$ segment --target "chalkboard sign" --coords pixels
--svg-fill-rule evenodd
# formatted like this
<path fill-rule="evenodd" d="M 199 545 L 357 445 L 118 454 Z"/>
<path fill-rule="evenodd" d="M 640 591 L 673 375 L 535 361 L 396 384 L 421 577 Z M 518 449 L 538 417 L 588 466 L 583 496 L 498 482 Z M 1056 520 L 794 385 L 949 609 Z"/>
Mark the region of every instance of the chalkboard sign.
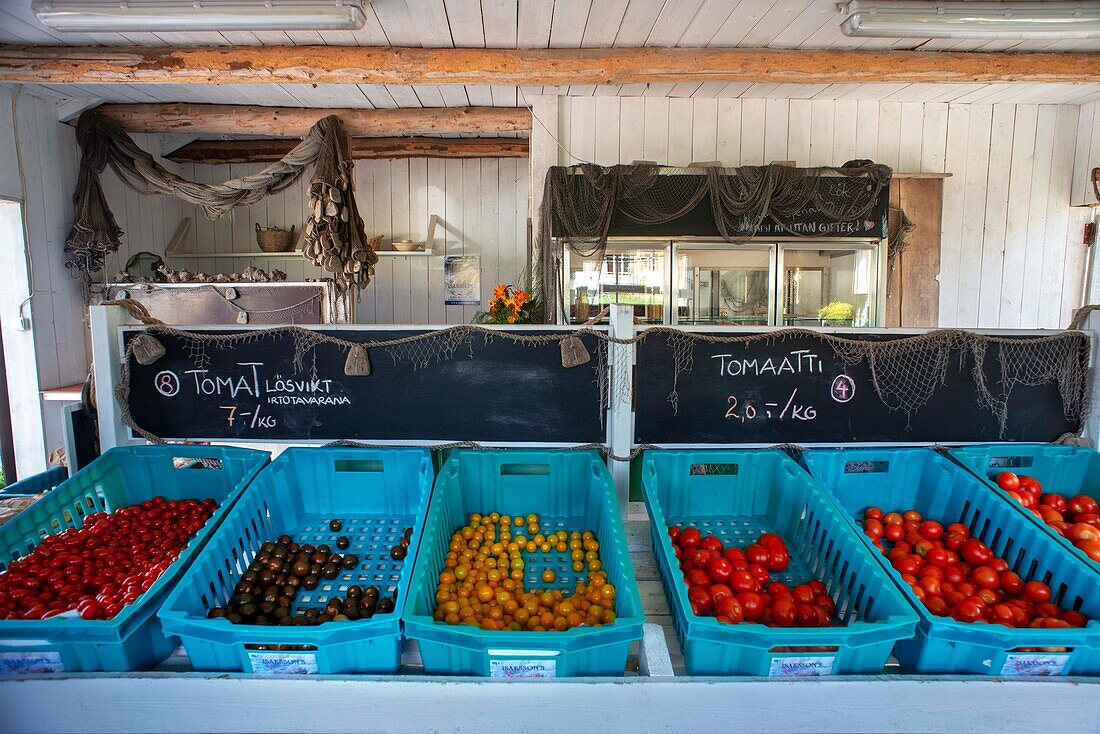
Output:
<path fill-rule="evenodd" d="M 307 352 L 302 371 L 294 368 L 295 343 L 290 331 L 274 331 L 269 335 L 232 348 L 205 343 L 205 359 L 200 361 L 179 336 L 156 333 L 167 353 L 148 367 L 131 359 L 129 408 L 136 425 L 166 440 L 192 438 L 274 442 L 302 440 L 447 440 L 561 442 L 580 443 L 604 441 L 595 337 L 582 337 L 593 358 L 589 363 L 568 369 L 562 368 L 559 343 L 524 345 L 499 337 L 488 340 L 475 334 L 450 357 L 442 356 L 419 368 L 407 360 L 396 361 L 385 349 L 370 350 L 371 375 L 349 377 L 343 372 L 347 353 L 338 346 L 324 343 Z M 387 340 L 422 332 L 341 330 L 327 333 L 355 342 Z M 126 332 L 126 344 L 141 332 Z"/>
<path fill-rule="evenodd" d="M 1029 441 L 1046 442 L 1079 428 L 1065 417 L 1057 385 L 1016 386 L 1011 393 L 1006 430 L 1002 436 L 999 418 L 979 404 L 970 352 L 952 355 L 944 383 L 938 386 L 929 401 L 914 412 L 891 411 L 876 392 L 867 361 L 848 366 L 821 337 L 794 337 L 746 344 L 694 342 L 693 368 L 678 375 L 675 406 L 669 397 L 673 390 L 675 362 L 667 337 L 658 333 L 638 343 L 635 438 L 637 443 L 773 443 L 920 442 Z M 982 369 L 995 392 L 1000 390 L 1000 369 L 995 362 L 996 350 L 990 349 Z M 853 338 L 884 339 L 882 335 L 861 335 Z"/>

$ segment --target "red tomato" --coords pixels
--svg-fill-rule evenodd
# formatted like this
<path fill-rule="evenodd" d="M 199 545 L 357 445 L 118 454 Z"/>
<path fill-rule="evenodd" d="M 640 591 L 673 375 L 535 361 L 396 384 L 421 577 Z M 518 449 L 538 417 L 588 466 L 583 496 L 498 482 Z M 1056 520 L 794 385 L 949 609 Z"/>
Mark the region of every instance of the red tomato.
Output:
<path fill-rule="evenodd" d="M 976 566 L 986 564 L 993 556 L 992 552 L 986 545 L 976 538 L 970 538 L 964 542 L 960 551 L 963 558 L 969 563 Z"/>
<path fill-rule="evenodd" d="M 1060 514 L 1066 512 L 1068 505 L 1066 498 L 1062 495 L 1054 493 L 1047 493 L 1042 495 L 1040 502 L 1041 505 L 1050 507 Z"/>
<path fill-rule="evenodd" d="M 771 607 L 771 617 L 774 625 L 780 627 L 789 627 L 795 625 L 797 618 L 796 604 L 791 600 L 784 598 L 775 601 Z"/>
<path fill-rule="evenodd" d="M 709 559 L 707 563 L 706 570 L 712 581 L 717 584 L 724 583 L 729 581 L 733 568 L 729 561 L 720 556 L 716 556 Z"/>
<path fill-rule="evenodd" d="M 872 506 L 868 508 L 864 511 L 864 517 L 868 519 L 873 519 L 881 521 L 884 516 L 883 510 L 881 508 Z"/>
<path fill-rule="evenodd" d="M 996 477 L 996 482 L 1000 488 L 1008 492 L 1016 492 L 1020 486 L 1020 478 L 1015 473 L 1007 471 L 1002 471 Z"/>
<path fill-rule="evenodd" d="M 769 550 L 789 550 L 782 537 L 775 533 L 765 532 L 755 541 Z"/>
<path fill-rule="evenodd" d="M 925 606 L 931 613 L 937 616 L 945 616 L 948 612 L 948 606 L 944 598 L 939 596 L 928 596 L 925 600 Z"/>
<path fill-rule="evenodd" d="M 1084 627 L 1088 624 L 1088 619 L 1085 615 L 1078 611 L 1066 611 L 1062 613 L 1061 618 L 1073 627 Z"/>
<path fill-rule="evenodd" d="M 736 593 L 747 592 L 756 592 L 760 590 L 760 583 L 752 573 L 746 569 L 732 571 L 729 581 L 729 585 Z"/>
<path fill-rule="evenodd" d="M 882 518 L 882 522 L 886 525 L 900 525 L 903 523 L 902 514 L 895 512 L 886 513 Z"/>
<path fill-rule="evenodd" d="M 701 535 L 697 529 L 688 527 L 682 530 L 679 535 L 677 541 L 681 548 L 688 550 L 698 547 L 702 539 Z"/>
<path fill-rule="evenodd" d="M 918 532 L 925 538 L 929 540 L 935 540 L 941 538 L 944 533 L 944 529 L 941 523 L 933 520 L 926 520 L 920 524 Z"/>
<path fill-rule="evenodd" d="M 947 551 L 939 547 L 932 547 L 925 555 L 925 559 L 932 567 L 941 568 L 941 569 L 947 565 Z"/>
<path fill-rule="evenodd" d="M 999 583 L 1002 590 L 1011 595 L 1018 595 L 1024 587 L 1024 583 L 1019 575 L 1011 571 L 1005 571 L 1000 574 Z"/>
<path fill-rule="evenodd" d="M 713 607 L 715 615 L 728 618 L 734 624 L 742 622 L 744 618 L 743 610 L 740 604 L 736 598 L 729 596 L 716 601 Z"/>
<path fill-rule="evenodd" d="M 766 568 L 771 560 L 771 555 L 768 549 L 757 543 L 752 543 L 745 550 L 745 554 L 750 564 L 758 564 Z"/>
<path fill-rule="evenodd" d="M 919 569 L 919 563 L 911 556 L 907 556 L 894 562 L 894 568 L 903 574 L 915 574 Z"/>
<path fill-rule="evenodd" d="M 724 546 L 719 538 L 713 535 L 708 535 L 701 541 L 700 546 L 701 548 L 715 553 L 720 554 L 724 551 Z"/>
<path fill-rule="evenodd" d="M 1036 581 L 1030 581 L 1025 584 L 1024 589 L 1024 593 L 1028 599 L 1036 603 L 1049 601 L 1051 598 L 1051 589 L 1044 583 Z"/>
<path fill-rule="evenodd" d="M 1042 520 L 1048 524 L 1059 522 L 1064 522 L 1064 518 L 1062 514 L 1051 506 L 1041 504 L 1038 509 L 1039 515 Z"/>
<path fill-rule="evenodd" d="M 1098 503 L 1092 498 L 1083 494 L 1079 494 L 1070 498 L 1067 503 L 1069 511 L 1075 514 L 1093 514 L 1098 512 Z"/>
<path fill-rule="evenodd" d="M 680 527 L 674 526 L 668 526 L 668 534 L 673 543 L 676 544 L 676 541 L 681 531 Z"/>
<path fill-rule="evenodd" d="M 884 525 L 878 519 L 866 519 L 863 523 L 863 531 L 868 537 L 875 538 L 882 538 L 884 534 Z"/>
<path fill-rule="evenodd" d="M 1019 491 L 1024 494 L 1038 498 L 1042 494 L 1042 489 L 1040 483 L 1030 476 L 1021 476 L 1019 480 Z"/>
<path fill-rule="evenodd" d="M 904 538 L 905 532 L 901 524 L 887 524 L 884 529 L 884 538 L 889 541 L 896 543 L 900 541 Z"/>
<path fill-rule="evenodd" d="M 756 579 L 758 583 L 762 586 L 770 580 L 770 573 L 765 567 L 758 564 L 750 564 L 748 570 Z"/>
<path fill-rule="evenodd" d="M 689 587 L 700 586 L 709 587 L 712 582 L 708 573 L 703 568 L 693 568 L 685 574 L 685 579 Z"/>
<path fill-rule="evenodd" d="M 982 609 L 980 605 L 977 601 L 967 597 L 954 606 L 953 615 L 959 622 L 974 622 L 982 616 Z"/>
<path fill-rule="evenodd" d="M 1100 564 L 1100 540 L 1084 540 L 1077 543 L 1077 547 L 1081 550 L 1092 560 Z"/>
<path fill-rule="evenodd" d="M 709 589 L 712 599 L 716 602 L 725 597 L 733 596 L 733 593 L 729 586 L 724 584 L 714 584 Z"/>
<path fill-rule="evenodd" d="M 735 570 L 740 569 L 744 569 L 748 567 L 748 561 L 743 551 L 739 548 L 729 548 L 724 552 L 723 557 L 728 561 Z"/>
<path fill-rule="evenodd" d="M 807 584 L 799 584 L 791 589 L 791 593 L 796 603 L 811 604 L 814 602 L 816 595 L 814 589 Z"/>
<path fill-rule="evenodd" d="M 760 618 L 764 611 L 765 607 L 765 601 L 762 595 L 754 592 L 741 592 L 736 595 L 737 600 L 741 606 L 745 620 L 754 621 Z"/>
<path fill-rule="evenodd" d="M 708 589 L 702 586 L 692 586 L 688 592 L 688 599 L 694 613 L 698 616 L 705 615 L 711 611 L 713 604 L 713 600 Z"/>
<path fill-rule="evenodd" d="M 779 573 L 783 572 L 789 567 L 790 559 L 789 552 L 785 549 L 772 549 L 769 562 L 766 567 L 769 571 Z"/>
<path fill-rule="evenodd" d="M 1075 523 L 1068 526 L 1065 532 L 1065 537 L 1076 543 L 1084 541 L 1091 541 L 1100 540 L 1100 530 L 1090 525 L 1083 523 Z"/>

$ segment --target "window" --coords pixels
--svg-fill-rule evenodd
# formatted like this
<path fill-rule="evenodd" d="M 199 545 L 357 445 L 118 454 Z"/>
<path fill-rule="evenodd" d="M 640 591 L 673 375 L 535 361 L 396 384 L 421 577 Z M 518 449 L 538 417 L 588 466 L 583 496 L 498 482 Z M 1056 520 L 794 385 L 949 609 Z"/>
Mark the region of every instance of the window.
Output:
<path fill-rule="evenodd" d="M 663 244 L 656 247 L 609 244 L 602 258 L 595 256 L 586 257 L 567 251 L 568 290 L 565 306 L 570 323 L 583 323 L 597 314 L 601 308 L 613 304 L 632 304 L 635 317 L 650 323 L 664 323 L 666 283 L 666 249 Z"/>
<path fill-rule="evenodd" d="M 772 256 L 770 248 L 702 249 L 679 247 L 677 251 L 673 293 L 676 300 L 676 322 L 684 324 L 766 325 L 770 323 L 770 308 L 772 293 L 770 273 Z"/>
<path fill-rule="evenodd" d="M 804 246 L 806 245 L 780 245 L 782 326 L 824 325 L 865 327 L 878 325 L 876 294 L 872 284 L 875 280 L 875 250 L 871 248 Z"/>
<path fill-rule="evenodd" d="M 602 258 L 578 256 L 566 249 L 565 309 L 570 323 L 584 323 L 609 304 L 632 304 L 636 319 L 649 323 L 749 326 L 804 326 L 821 325 L 863 327 L 880 326 L 882 274 L 880 253 L 886 242 L 791 241 L 787 242 L 752 242 L 744 245 L 721 242 L 610 242 Z"/>

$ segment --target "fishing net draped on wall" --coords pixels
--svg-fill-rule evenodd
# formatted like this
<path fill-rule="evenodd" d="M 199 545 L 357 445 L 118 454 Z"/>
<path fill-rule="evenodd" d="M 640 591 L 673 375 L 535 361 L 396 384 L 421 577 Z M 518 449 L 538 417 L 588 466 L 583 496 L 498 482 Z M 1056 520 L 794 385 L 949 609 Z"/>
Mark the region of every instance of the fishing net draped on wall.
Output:
<path fill-rule="evenodd" d="M 799 214 L 810 208 L 826 220 L 840 222 L 859 220 L 870 214 L 893 175 L 890 167 L 860 160 L 844 167 L 799 168 L 775 164 L 763 166 L 680 168 L 643 164 L 604 166 L 589 164 L 551 167 L 546 176 L 535 262 L 544 303 L 557 303 L 562 251 L 550 245 L 552 236 L 558 236 L 576 255 L 602 257 L 613 219 L 638 226 L 656 226 L 685 217 L 708 198 L 715 229 L 726 242 L 744 242 L 752 238 L 768 218 L 783 231 L 795 236 L 807 235 L 792 226 Z"/>
<path fill-rule="evenodd" d="M 319 120 L 286 156 L 255 174 L 215 184 L 197 183 L 178 176 L 160 165 L 151 155 L 139 147 L 115 120 L 93 111 L 82 113 L 77 126 L 77 139 L 82 153 L 74 202 L 76 209 L 75 221 L 66 242 L 67 266 L 81 280 L 87 296 L 92 274 L 102 269 L 107 256 L 118 250 L 122 233 L 102 192 L 100 176 L 108 165 L 128 188 L 140 193 L 172 195 L 202 208 L 208 218 L 219 219 L 235 207 L 251 205 L 294 184 L 310 165 L 315 165 L 315 175 L 310 187 L 309 216 L 306 224 L 307 246 L 320 239 L 326 256 L 321 263 L 333 276 L 341 290 L 366 286 L 377 258 L 367 243 L 363 222 L 355 206 L 348 138 L 335 114 Z"/>

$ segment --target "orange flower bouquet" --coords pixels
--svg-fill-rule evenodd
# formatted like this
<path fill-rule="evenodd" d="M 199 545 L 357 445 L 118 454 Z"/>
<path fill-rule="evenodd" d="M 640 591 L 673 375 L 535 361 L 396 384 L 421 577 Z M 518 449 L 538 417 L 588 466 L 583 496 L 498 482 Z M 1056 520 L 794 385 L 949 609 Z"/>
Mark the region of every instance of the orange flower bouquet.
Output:
<path fill-rule="evenodd" d="M 509 284 L 501 283 L 494 289 L 488 311 L 479 312 L 475 317 L 475 323 L 486 324 L 531 324 L 537 322 L 538 314 L 538 302 L 533 299 L 530 292 Z"/>

